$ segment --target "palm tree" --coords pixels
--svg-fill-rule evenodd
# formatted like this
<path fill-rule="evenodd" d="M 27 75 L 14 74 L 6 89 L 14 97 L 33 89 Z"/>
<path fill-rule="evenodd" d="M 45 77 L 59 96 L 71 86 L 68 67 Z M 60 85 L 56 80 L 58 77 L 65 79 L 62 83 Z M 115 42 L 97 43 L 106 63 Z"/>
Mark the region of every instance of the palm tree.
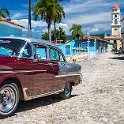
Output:
<path fill-rule="evenodd" d="M 69 31 L 73 33 L 72 34 L 73 39 L 79 40 L 80 37 L 83 36 L 83 33 L 81 29 L 83 27 L 81 25 L 73 24 Z"/>
<path fill-rule="evenodd" d="M 53 11 L 54 10 L 53 14 L 54 13 L 53 17 L 54 25 L 54 40 L 56 44 L 56 24 L 57 22 L 60 23 L 63 16 L 65 19 L 65 13 L 63 9 L 64 8 L 57 3 L 60 1 L 64 1 L 62 0 L 55 0 L 56 4 L 54 7 Z"/>
<path fill-rule="evenodd" d="M 45 20 L 48 26 L 48 29 L 49 39 L 51 43 L 51 28 L 52 20 L 53 10 L 54 4 L 54 0 L 39 0 L 39 2 L 37 2 L 37 3 L 33 5 L 33 11 L 34 19 L 37 20 L 38 20 L 38 17 L 41 17 L 41 19 Z"/>
<path fill-rule="evenodd" d="M 10 14 L 8 10 L 4 8 L 3 8 L 1 9 L 0 10 L 0 18 L 5 18 L 6 16 L 6 14 L 9 18 L 10 20 Z"/>
<path fill-rule="evenodd" d="M 63 1 L 61 0 L 39 0 L 39 2 L 37 2 L 37 3 L 33 5 L 33 11 L 34 19 L 37 20 L 38 20 L 38 17 L 41 17 L 41 19 L 45 20 L 48 26 L 47 25 L 48 29 L 49 39 L 51 43 L 51 27 L 52 21 L 56 20 L 54 21 L 58 22 L 56 21 L 60 20 L 60 16 L 63 11 L 63 9 L 58 3 L 58 1 Z"/>
<path fill-rule="evenodd" d="M 51 43 L 51 30 L 52 16 L 51 18 L 52 9 L 51 11 L 52 8 L 50 0 L 39 0 L 39 2 L 37 2 L 37 3 L 33 5 L 33 11 L 34 19 L 37 20 L 38 20 L 38 17 L 41 17 L 41 19 L 45 20 L 48 26 L 48 29 L 49 39 Z"/>

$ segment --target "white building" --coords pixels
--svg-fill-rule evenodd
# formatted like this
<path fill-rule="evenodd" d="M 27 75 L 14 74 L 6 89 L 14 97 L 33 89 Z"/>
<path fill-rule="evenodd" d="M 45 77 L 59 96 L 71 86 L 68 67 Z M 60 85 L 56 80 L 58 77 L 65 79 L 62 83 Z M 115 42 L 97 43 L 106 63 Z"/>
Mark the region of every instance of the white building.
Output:
<path fill-rule="evenodd" d="M 123 19 L 121 21 L 122 28 L 121 32 L 122 36 L 122 47 L 124 51 L 124 16 Z"/>

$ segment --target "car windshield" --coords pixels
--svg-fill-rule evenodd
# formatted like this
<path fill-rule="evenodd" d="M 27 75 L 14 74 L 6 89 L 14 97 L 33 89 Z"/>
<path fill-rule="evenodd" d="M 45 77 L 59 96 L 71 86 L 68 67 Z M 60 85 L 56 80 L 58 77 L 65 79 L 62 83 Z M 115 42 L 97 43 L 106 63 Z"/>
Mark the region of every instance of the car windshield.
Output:
<path fill-rule="evenodd" d="M 31 52 L 31 47 L 26 41 L 18 39 L 12 39 L 4 38 L 0 38 L 0 56 L 10 56 L 19 57 L 23 57 L 30 58 L 31 56 L 32 50 Z"/>

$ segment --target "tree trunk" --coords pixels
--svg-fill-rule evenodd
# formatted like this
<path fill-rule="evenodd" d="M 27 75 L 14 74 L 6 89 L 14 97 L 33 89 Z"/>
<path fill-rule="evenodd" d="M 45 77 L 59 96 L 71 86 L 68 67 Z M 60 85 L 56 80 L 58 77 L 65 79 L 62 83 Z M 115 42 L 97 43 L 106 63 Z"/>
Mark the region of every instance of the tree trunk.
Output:
<path fill-rule="evenodd" d="M 28 20 L 28 36 L 29 38 L 32 37 L 32 33 L 31 24 L 31 0 L 29 0 L 29 13 L 28 17 L 29 15 Z"/>
<path fill-rule="evenodd" d="M 55 44 L 57 44 L 56 33 L 56 22 L 54 20 L 54 40 Z"/>
<path fill-rule="evenodd" d="M 49 41 L 52 42 L 51 39 L 51 26 L 49 26 L 48 29 Z"/>

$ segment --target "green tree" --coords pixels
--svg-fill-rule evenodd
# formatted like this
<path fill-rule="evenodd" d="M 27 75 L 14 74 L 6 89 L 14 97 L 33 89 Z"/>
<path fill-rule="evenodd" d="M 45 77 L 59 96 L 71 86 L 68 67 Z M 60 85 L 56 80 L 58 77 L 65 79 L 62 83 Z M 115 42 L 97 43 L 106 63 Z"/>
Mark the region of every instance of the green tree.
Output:
<path fill-rule="evenodd" d="M 10 19 L 10 14 L 8 10 L 4 8 L 0 9 L 0 19 L 1 17 L 4 18 L 6 17 L 6 14 Z"/>
<path fill-rule="evenodd" d="M 60 28 L 57 30 L 57 40 L 63 40 L 65 43 L 67 39 L 66 33 L 65 35 L 65 32 L 62 27 L 58 27 Z"/>
<path fill-rule="evenodd" d="M 67 37 L 64 30 L 62 29 L 64 28 L 58 27 L 60 28 L 56 30 L 57 41 L 58 40 L 63 40 L 63 42 L 66 42 L 67 38 Z M 42 39 L 47 40 L 49 39 L 48 34 L 47 32 L 42 35 Z M 52 38 L 52 41 L 54 41 L 54 33 L 55 33 L 53 29 L 51 32 L 52 36 L 51 34 Z"/>
<path fill-rule="evenodd" d="M 47 32 L 43 34 L 42 35 L 42 39 L 47 40 L 49 40 L 49 37 Z"/>
<path fill-rule="evenodd" d="M 39 17 L 44 20 L 45 20 L 48 26 L 47 25 L 48 29 L 49 39 L 51 43 L 51 25 L 53 20 L 55 20 L 55 16 L 58 15 L 58 11 L 57 11 L 59 7 L 58 1 L 61 1 L 59 0 L 40 0 L 35 4 L 33 6 L 33 15 L 35 20 L 38 20 Z M 57 20 L 57 17 L 56 18 Z"/>
<path fill-rule="evenodd" d="M 73 39 L 78 40 L 79 40 L 80 37 L 83 36 L 83 33 L 81 29 L 83 27 L 81 25 L 73 24 L 69 31 L 73 33 L 72 34 Z"/>
<path fill-rule="evenodd" d="M 60 23 L 62 19 L 63 16 L 65 19 L 65 13 L 63 9 L 64 8 L 57 3 L 60 1 L 64 1 L 62 0 L 56 0 L 56 6 L 54 6 L 54 14 L 53 18 L 54 24 L 54 40 L 56 43 L 56 24 L 57 22 Z"/>

